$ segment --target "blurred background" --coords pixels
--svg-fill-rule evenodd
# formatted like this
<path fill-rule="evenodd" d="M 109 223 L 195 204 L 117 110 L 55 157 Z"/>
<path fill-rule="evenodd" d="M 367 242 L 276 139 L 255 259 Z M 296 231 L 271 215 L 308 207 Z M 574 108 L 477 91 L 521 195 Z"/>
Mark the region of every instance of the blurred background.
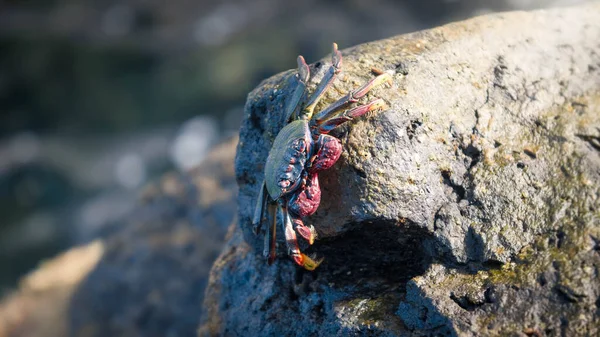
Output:
<path fill-rule="evenodd" d="M 389 0 L 282 1 L 272 0 L 240 1 L 224 0 L 1 0 L 0 5 L 0 295 L 15 286 L 18 278 L 43 260 L 70 246 L 86 242 L 108 233 L 118 220 L 132 210 L 137 195 L 146 182 L 170 170 L 186 170 L 197 164 L 212 146 L 238 130 L 247 93 L 264 78 L 294 67 L 296 55 L 303 54 L 310 63 L 328 54 L 333 40 L 343 48 L 490 12 L 571 5 L 583 0 Z"/>

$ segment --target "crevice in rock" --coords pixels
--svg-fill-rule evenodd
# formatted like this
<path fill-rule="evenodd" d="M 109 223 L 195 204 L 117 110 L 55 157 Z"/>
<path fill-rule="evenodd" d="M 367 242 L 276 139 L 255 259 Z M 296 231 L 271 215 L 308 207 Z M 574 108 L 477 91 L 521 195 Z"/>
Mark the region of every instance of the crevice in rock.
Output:
<path fill-rule="evenodd" d="M 257 108 L 259 107 L 255 107 L 255 109 L 252 109 L 250 114 L 249 115 L 248 119 L 250 123 L 252 129 L 258 130 L 261 135 L 264 131 L 264 127 L 263 129 L 261 121 L 260 116 L 264 115 L 264 111 L 259 111 L 262 110 Z"/>
<path fill-rule="evenodd" d="M 474 301 L 466 295 L 460 296 L 455 295 L 452 291 L 450 297 L 458 306 L 467 311 L 473 311 L 477 308 L 485 304 L 484 302 Z"/>
<path fill-rule="evenodd" d="M 255 176 L 252 175 L 247 172 L 243 172 L 239 175 L 238 175 L 236 180 L 239 185 L 244 184 L 253 185 L 257 183 Z"/>
<path fill-rule="evenodd" d="M 485 258 L 484 249 L 485 251 L 485 244 L 481 235 L 472 228 L 474 227 L 469 227 L 466 235 L 464 239 L 464 243 L 467 251 L 467 256 L 469 261 L 477 264 L 483 262 Z"/>
<path fill-rule="evenodd" d="M 474 275 L 481 271 L 500 270 L 504 264 L 503 262 L 492 260 L 488 260 L 481 262 L 481 260 L 471 260 L 471 257 L 469 257 L 469 261 L 464 263 L 457 262 L 453 257 L 447 257 L 441 261 L 446 267 L 453 269 L 462 274 L 467 274 Z"/>
<path fill-rule="evenodd" d="M 537 155 L 533 150 L 529 149 L 527 149 L 527 148 L 523 150 L 524 153 L 532 159 L 537 159 Z"/>
<path fill-rule="evenodd" d="M 422 120 L 412 120 L 408 126 L 407 125 L 406 130 L 409 140 L 412 140 L 414 137 L 418 128 L 423 124 Z"/>
<path fill-rule="evenodd" d="M 443 183 L 452 188 L 457 197 L 455 202 L 459 202 L 461 200 L 465 199 L 466 193 L 466 191 L 464 187 L 453 182 L 451 178 L 451 171 L 447 170 L 442 170 L 441 173 L 443 179 Z"/>
<path fill-rule="evenodd" d="M 563 245 L 566 237 L 566 233 L 561 229 L 557 231 L 556 236 L 556 248 L 560 249 Z"/>
<path fill-rule="evenodd" d="M 314 318 L 317 323 L 322 324 L 324 320 L 324 316 L 323 314 L 325 311 L 325 303 L 321 300 L 319 300 L 313 308 L 312 313 L 312 314 Z"/>
<path fill-rule="evenodd" d="M 485 269 L 486 270 L 500 270 L 504 265 L 505 264 L 501 261 L 489 259 L 483 262 L 482 265 Z"/>
<path fill-rule="evenodd" d="M 578 293 L 571 288 L 561 284 L 557 284 L 553 289 L 565 303 L 575 303 L 580 301 L 585 295 L 581 294 Z"/>
<path fill-rule="evenodd" d="M 462 150 L 463 154 L 471 159 L 471 160 L 467 169 L 467 171 L 469 171 L 476 165 L 480 162 L 482 152 L 476 147 L 472 144 L 470 144 L 466 147 L 462 148 Z"/>
<path fill-rule="evenodd" d="M 561 317 L 560 320 L 560 326 L 561 334 L 560 332 L 561 337 L 564 336 L 568 336 L 567 331 L 569 326 L 569 322 L 567 318 L 563 317 Z"/>
<path fill-rule="evenodd" d="M 566 233 L 562 230 L 560 229 L 556 231 L 555 231 L 554 235 L 551 234 L 548 238 L 548 244 L 557 248 L 560 249 L 562 246 L 566 237 Z"/>
<path fill-rule="evenodd" d="M 497 302 L 497 296 L 494 288 L 490 287 L 489 287 L 484 291 L 484 295 L 485 303 L 493 303 Z"/>
<path fill-rule="evenodd" d="M 424 229 L 406 223 L 402 224 L 392 220 L 374 220 L 355 223 L 350 226 L 353 230 L 348 231 L 344 235 L 330 239 L 323 239 L 321 244 L 312 247 L 319 255 L 326 258 L 318 270 L 318 279 L 338 287 L 352 287 L 354 291 L 368 293 L 373 291 L 377 293 L 385 289 L 401 286 L 414 277 L 423 274 L 431 263 L 431 255 L 426 251 L 424 243 L 433 237 Z"/>
<path fill-rule="evenodd" d="M 405 76 L 409 74 L 408 68 L 406 64 L 402 62 L 399 62 L 395 67 L 395 72 L 398 73 L 399 73 Z"/>
<path fill-rule="evenodd" d="M 545 274 L 543 273 L 542 273 L 538 276 L 537 280 L 538 284 L 542 287 L 544 287 L 547 283 L 548 285 L 548 281 Z"/>
<path fill-rule="evenodd" d="M 262 304 L 259 309 L 261 311 L 267 311 L 268 308 L 272 305 L 273 299 L 271 298 L 267 298 Z"/>
<path fill-rule="evenodd" d="M 600 239 L 595 237 L 591 235 L 590 234 L 591 241 L 592 239 L 593 247 L 592 245 L 592 250 L 599 254 L 600 254 Z"/>
<path fill-rule="evenodd" d="M 437 209 L 437 210 L 434 215 L 433 226 L 434 224 L 434 231 L 436 231 L 440 229 L 437 224 L 438 222 L 438 220 L 442 220 L 442 217 L 440 213 L 442 211 L 443 207 L 443 205 Z"/>
<path fill-rule="evenodd" d="M 571 107 L 580 115 L 585 114 L 586 110 L 586 108 L 589 106 L 586 104 L 581 102 L 575 101 L 571 101 Z"/>
<path fill-rule="evenodd" d="M 497 57 L 497 65 L 494 67 L 493 72 L 494 77 L 493 82 L 494 87 L 498 87 L 502 89 L 506 89 L 506 87 L 504 83 L 504 76 L 507 69 L 508 69 L 505 63 L 505 58 L 501 55 Z"/>
<path fill-rule="evenodd" d="M 474 110 L 475 116 L 475 124 L 472 129 L 472 134 L 475 135 L 479 135 L 481 134 L 478 128 L 480 121 L 480 115 L 479 111 L 490 102 L 490 90 L 488 87 L 486 90 L 486 96 L 484 102 Z"/>
<path fill-rule="evenodd" d="M 289 289 L 289 295 L 290 301 L 295 302 L 297 302 L 299 298 L 299 296 L 294 286 L 290 286 Z"/>
<path fill-rule="evenodd" d="M 363 169 L 359 168 L 355 167 L 357 166 L 352 166 L 353 170 L 355 171 L 358 176 L 364 179 L 368 178 L 367 177 L 367 174 Z"/>
<path fill-rule="evenodd" d="M 585 135 L 581 134 L 576 134 L 575 136 L 588 143 L 593 148 L 598 151 L 600 151 L 600 136 Z"/>

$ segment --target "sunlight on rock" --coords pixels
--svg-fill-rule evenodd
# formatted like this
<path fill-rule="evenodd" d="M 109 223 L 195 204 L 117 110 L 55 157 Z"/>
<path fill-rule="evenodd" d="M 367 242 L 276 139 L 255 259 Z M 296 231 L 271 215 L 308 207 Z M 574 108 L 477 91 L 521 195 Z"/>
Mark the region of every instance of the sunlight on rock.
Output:
<path fill-rule="evenodd" d="M 74 248 L 43 264 L 41 268 L 30 273 L 23 281 L 24 288 L 34 291 L 43 291 L 58 287 L 79 283 L 90 273 L 100 260 L 104 253 L 105 247 L 102 241 L 97 240 L 87 245 Z"/>

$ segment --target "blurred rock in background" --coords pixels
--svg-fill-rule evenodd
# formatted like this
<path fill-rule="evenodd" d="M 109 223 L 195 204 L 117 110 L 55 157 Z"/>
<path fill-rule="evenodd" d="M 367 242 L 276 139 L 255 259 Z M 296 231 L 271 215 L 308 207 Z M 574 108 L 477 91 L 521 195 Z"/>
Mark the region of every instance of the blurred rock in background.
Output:
<path fill-rule="evenodd" d="M 0 292 L 13 286 L 20 275 L 36 266 L 38 261 L 76 243 L 87 242 L 115 230 L 121 218 L 132 211 L 139 188 L 152 178 L 172 169 L 185 170 L 194 166 L 219 139 L 237 131 L 246 94 L 265 77 L 295 66 L 295 55 L 302 53 L 310 62 L 328 53 L 332 40 L 344 47 L 429 27 L 487 12 L 566 5 L 581 2 L 576 0 L 513 0 L 349 1 L 322 1 L 282 2 L 273 0 L 241 1 L 130 0 L 124 1 L 9 0 L 0 3 L 0 220 Z"/>

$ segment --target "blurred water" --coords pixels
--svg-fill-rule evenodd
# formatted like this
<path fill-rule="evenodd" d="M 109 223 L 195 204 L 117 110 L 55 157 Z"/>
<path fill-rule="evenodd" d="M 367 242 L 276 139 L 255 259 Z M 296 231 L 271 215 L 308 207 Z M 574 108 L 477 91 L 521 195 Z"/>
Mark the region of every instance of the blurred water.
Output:
<path fill-rule="evenodd" d="M 583 2 L 575 0 L 432 0 L 428 1 L 354 0 L 286 2 L 273 0 L 241 1 L 130 0 L 126 1 L 30 1 L 5 1 L 0 4 L 0 178 L 0 288 L 13 287 L 17 278 L 40 261 L 71 245 L 91 240 L 103 233 L 133 208 L 136 194 L 145 183 L 168 170 L 186 170 L 196 165 L 206 153 L 224 134 L 237 132 L 246 94 L 264 78 L 295 66 L 295 56 L 301 52 L 310 62 L 326 55 L 333 40 L 343 48 L 359 43 L 425 28 L 487 12 L 565 5 Z"/>
<path fill-rule="evenodd" d="M 215 142 L 219 135 L 218 123 L 213 118 L 205 116 L 198 116 L 184 123 L 180 129 L 170 149 L 170 156 L 172 161 L 180 171 L 187 171 L 193 168 L 199 164 Z"/>

